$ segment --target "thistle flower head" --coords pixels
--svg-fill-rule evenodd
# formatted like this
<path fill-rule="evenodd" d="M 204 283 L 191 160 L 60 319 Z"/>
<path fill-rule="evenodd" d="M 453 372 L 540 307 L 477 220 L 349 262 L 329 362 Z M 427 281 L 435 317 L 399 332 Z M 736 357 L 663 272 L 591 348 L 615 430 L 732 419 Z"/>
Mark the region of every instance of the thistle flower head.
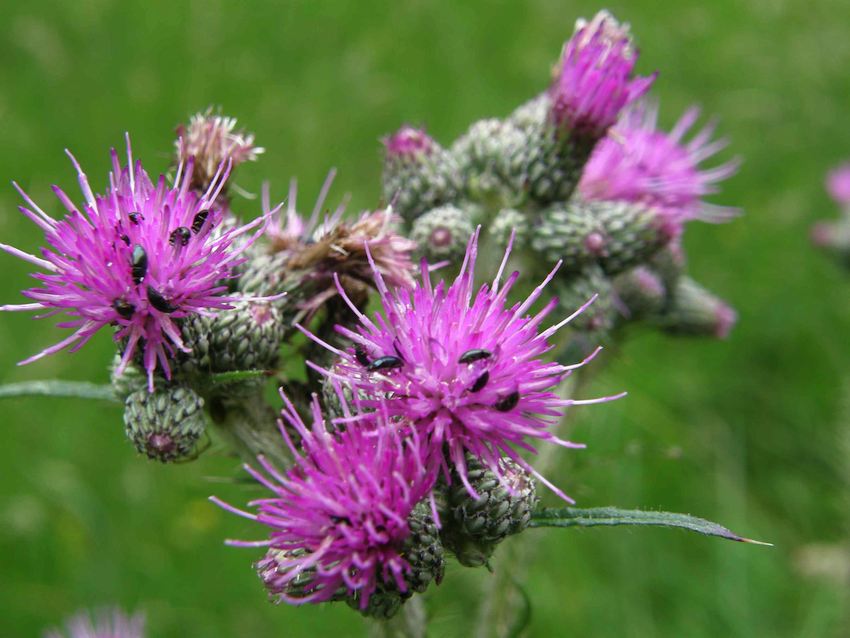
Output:
<path fill-rule="evenodd" d="M 213 114 L 213 110 L 210 106 L 206 111 L 192 116 L 188 126 L 180 125 L 177 129 L 178 138 L 175 143 L 178 164 L 186 164 L 190 159 L 195 162 L 191 180 L 191 187 L 202 190 L 207 188 L 222 163 L 230 161 L 233 167 L 248 161 L 255 161 L 266 149 L 254 145 L 254 135 L 243 130 L 234 130 L 237 123 L 236 118 Z"/>
<path fill-rule="evenodd" d="M 393 134 L 386 137 L 382 140 L 385 147 L 388 158 L 409 158 L 430 153 L 435 148 L 436 144 L 432 138 L 421 128 L 416 128 L 409 125 L 405 125 Z"/>
<path fill-rule="evenodd" d="M 602 137 L 617 118 L 623 108 L 647 92 L 656 76 L 632 78 L 632 72 L 638 56 L 633 46 L 628 24 L 620 24 L 607 11 L 601 11 L 590 21 L 578 20 L 574 36 L 565 44 L 550 92 L 552 103 L 550 116 L 557 127 L 593 140 Z"/>
<path fill-rule="evenodd" d="M 144 638 L 144 618 L 142 614 L 127 615 L 119 609 L 115 609 L 99 611 L 93 619 L 87 612 L 82 612 L 69 619 L 66 623 L 64 629 L 50 629 L 43 638 Z"/>
<path fill-rule="evenodd" d="M 389 288 L 377 270 L 374 274 L 384 311 L 372 320 L 351 305 L 361 324 L 356 331 L 338 325 L 337 330 L 356 345 L 345 352 L 324 343 L 341 358 L 330 375 L 373 398 L 361 401 L 366 409 L 385 410 L 391 417 L 406 420 L 426 440 L 433 466 L 441 469 L 448 480 L 452 466 L 472 495 L 475 490 L 468 484 L 464 452 L 469 451 L 498 476 L 503 477 L 502 457 L 508 457 L 533 472 L 514 448 L 535 451 L 528 439 L 539 439 L 571 446 L 576 445 L 557 438 L 549 428 L 557 422 L 565 406 L 585 402 L 564 400 L 552 391 L 577 365 L 565 366 L 542 359 L 552 347 L 548 339 L 572 317 L 544 330 L 540 327 L 546 316 L 557 306 L 554 298 L 536 313 L 530 312 L 557 268 L 521 303 L 508 305 L 507 296 L 519 276 L 515 271 L 502 286 L 501 277 L 511 246 L 493 283 L 476 290 L 473 281 L 479 231 L 470 240 L 459 275 L 449 286 L 443 281 L 433 288 L 424 265 L 422 280 L 413 289 Z"/>
<path fill-rule="evenodd" d="M 626 112 L 608 136 L 599 143 L 585 168 L 578 189 L 583 198 L 590 200 L 623 200 L 644 203 L 654 207 L 680 231 L 684 222 L 693 219 L 708 221 L 723 221 L 738 213 L 737 209 L 709 204 L 701 200 L 704 196 L 718 192 L 717 184 L 737 172 L 739 161 L 734 159 L 710 169 L 701 169 L 700 164 L 727 146 L 726 139 L 711 139 L 715 128 L 714 122 L 706 125 L 689 140 L 684 139 L 700 115 L 700 109 L 693 107 L 687 110 L 669 133 L 657 129 L 657 105 L 643 102 Z"/>
<path fill-rule="evenodd" d="M 850 163 L 845 163 L 838 166 L 827 174 L 826 187 L 829 194 L 839 205 L 845 206 L 850 205 Z"/>
<path fill-rule="evenodd" d="M 333 599 L 342 588 L 359 600 L 362 608 L 367 606 L 370 595 L 383 584 L 394 585 L 403 593 L 408 589 L 405 578 L 411 567 L 403 555 L 403 545 L 411 533 L 408 518 L 418 502 L 428 495 L 433 485 L 433 475 L 426 470 L 424 453 L 415 434 L 401 437 L 398 424 L 383 419 L 377 429 L 351 427 L 328 433 L 317 399 L 313 400 L 311 426 L 304 423 L 287 397 L 283 395 L 285 403 L 281 431 L 295 458 L 295 465 L 284 475 L 263 458 L 259 458 L 260 470 L 246 466 L 247 471 L 272 493 L 269 497 L 252 502 L 256 515 L 241 511 L 216 499 L 211 499 L 226 509 L 261 523 L 270 529 L 270 538 L 257 542 L 229 541 L 236 546 L 267 546 L 276 551 L 273 569 L 264 561 L 257 566 L 270 593 L 291 604 L 316 603 Z M 297 446 L 285 428 L 290 427 L 300 438 Z"/>
<path fill-rule="evenodd" d="M 38 318 L 63 314 L 68 318 L 58 326 L 73 329 L 72 335 L 21 363 L 29 363 L 67 347 L 75 352 L 103 327 L 115 326 L 114 339 L 121 344 L 123 353 L 118 373 L 139 353 L 152 391 L 155 368 L 159 367 L 170 378 L 169 358 L 178 350 L 186 351 L 176 320 L 195 314 L 210 314 L 217 309 L 230 308 L 222 281 L 230 276 L 232 267 L 240 262 L 242 252 L 262 230 L 256 232 L 235 247 L 232 240 L 265 223 L 262 217 L 244 226 L 233 225 L 221 229 L 223 212 L 215 205 L 231 165 L 221 165 L 208 189 L 200 195 L 191 190 L 192 161 L 180 167 L 172 187 L 163 175 L 153 184 L 139 161 L 134 163 L 127 137 L 127 165 L 122 167 L 113 149 L 109 189 L 102 195 L 95 195 L 77 161 L 69 152 L 86 203 L 78 208 L 62 190 L 54 186 L 54 192 L 68 212 L 60 222 L 49 216 L 16 184 L 26 204 L 19 210 L 44 231 L 47 246 L 40 250 L 41 258 L 0 243 L 1 249 L 47 271 L 32 275 L 41 285 L 22 291 L 33 303 L 1 306 L 0 310 L 43 312 Z"/>

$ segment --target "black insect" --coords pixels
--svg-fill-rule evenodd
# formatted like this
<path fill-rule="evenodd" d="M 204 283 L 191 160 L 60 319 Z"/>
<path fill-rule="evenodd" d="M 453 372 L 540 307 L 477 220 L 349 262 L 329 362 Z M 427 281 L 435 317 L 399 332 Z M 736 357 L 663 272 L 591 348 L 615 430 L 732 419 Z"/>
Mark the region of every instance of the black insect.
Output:
<path fill-rule="evenodd" d="M 129 221 L 137 226 L 144 218 L 142 214 L 138 212 L 132 212 L 128 214 Z"/>
<path fill-rule="evenodd" d="M 389 355 L 391 356 L 384 356 L 377 359 L 368 364 L 367 368 L 370 372 L 397 368 L 403 366 L 403 361 L 398 357 Z"/>
<path fill-rule="evenodd" d="M 148 260 L 145 249 L 137 243 L 133 248 L 131 259 L 131 274 L 134 282 L 137 284 L 141 283 L 147 274 Z"/>
<path fill-rule="evenodd" d="M 470 392 L 477 392 L 485 387 L 489 380 L 489 372 L 485 371 L 479 376 L 470 388 Z"/>
<path fill-rule="evenodd" d="M 459 363 L 473 363 L 473 362 L 491 357 L 492 353 L 483 349 L 471 349 L 462 354 L 459 359 Z"/>
<path fill-rule="evenodd" d="M 117 313 L 122 317 L 128 319 L 132 317 L 135 311 L 135 306 L 129 303 L 122 299 L 115 299 L 112 304 Z"/>
<path fill-rule="evenodd" d="M 152 306 L 157 310 L 164 313 L 171 313 L 177 310 L 178 306 L 171 304 L 164 296 L 151 286 L 147 286 L 147 297 Z"/>
<path fill-rule="evenodd" d="M 518 391 L 515 391 L 510 394 L 500 399 L 494 406 L 498 411 L 507 412 L 511 410 L 517 406 L 520 397 Z"/>
<path fill-rule="evenodd" d="M 205 209 L 200 211 L 194 216 L 193 221 L 191 227 L 192 232 L 196 234 L 200 232 L 209 215 L 209 210 Z"/>
<path fill-rule="evenodd" d="M 169 236 L 169 244 L 173 246 L 178 243 L 182 246 L 186 246 L 190 240 L 191 234 L 189 228 L 182 226 L 172 231 Z"/>
<path fill-rule="evenodd" d="M 368 367 L 370 364 L 367 354 L 364 349 L 360 345 L 356 345 L 354 350 L 356 359 L 359 363 L 365 367 Z"/>
<path fill-rule="evenodd" d="M 119 237 L 128 247 L 130 244 L 130 240 L 129 236 L 123 233 L 121 233 L 120 235 L 119 233 Z"/>

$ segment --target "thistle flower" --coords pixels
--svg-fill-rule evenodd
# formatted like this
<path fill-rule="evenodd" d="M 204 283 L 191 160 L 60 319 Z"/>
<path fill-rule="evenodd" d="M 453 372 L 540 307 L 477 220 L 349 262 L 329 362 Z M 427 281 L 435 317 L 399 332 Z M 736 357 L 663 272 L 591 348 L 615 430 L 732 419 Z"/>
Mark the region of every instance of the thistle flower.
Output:
<path fill-rule="evenodd" d="M 180 125 L 177 129 L 178 138 L 175 143 L 178 164 L 186 164 L 190 159 L 194 161 L 194 170 L 191 177 L 191 187 L 197 190 L 206 190 L 215 176 L 222 163 L 231 162 L 233 167 L 248 161 L 256 161 L 258 155 L 262 154 L 266 149 L 254 145 L 254 135 L 241 130 L 234 131 L 237 122 L 236 118 L 213 114 L 213 110 L 210 106 L 205 112 L 193 115 L 188 126 Z"/>
<path fill-rule="evenodd" d="M 826 181 L 826 187 L 827 191 L 837 204 L 844 206 L 850 205 L 850 163 L 845 163 L 838 166 L 828 173 Z"/>
<path fill-rule="evenodd" d="M 555 70 L 555 79 L 549 90 L 552 101 L 550 116 L 557 126 L 579 136 L 595 140 L 604 136 L 609 127 L 614 124 L 623 108 L 646 93 L 654 81 L 655 76 L 631 78 L 638 55 L 633 47 L 628 24 L 619 24 L 607 11 L 600 11 L 590 22 L 578 20 L 574 34 L 564 47 L 559 65 Z"/>
<path fill-rule="evenodd" d="M 711 140 L 716 124 L 710 123 L 697 133 L 688 141 L 684 139 L 699 117 L 700 109 L 695 106 L 687 110 L 669 133 L 657 129 L 657 105 L 643 102 L 628 111 L 612 130 L 611 134 L 599 143 L 585 168 L 578 187 L 580 195 L 587 200 L 621 200 L 644 203 L 657 209 L 680 233 L 682 224 L 687 220 L 723 221 L 740 212 L 734 208 L 717 206 L 701 201 L 704 196 L 718 192 L 717 184 L 733 175 L 739 166 L 739 161 L 734 159 L 710 169 L 701 169 L 700 164 L 727 146 L 726 139 Z"/>
<path fill-rule="evenodd" d="M 69 619 L 66 623 L 64 630 L 56 628 L 45 633 L 45 638 L 144 638 L 144 615 L 136 614 L 129 616 L 119 609 L 115 608 L 110 610 L 102 610 L 96 614 L 94 620 L 87 612 L 82 612 Z"/>
<path fill-rule="evenodd" d="M 356 345 L 344 352 L 312 336 L 340 358 L 330 375 L 373 398 L 362 400 L 363 406 L 408 422 L 427 444 L 432 465 L 450 481 L 452 465 L 471 495 L 476 495 L 468 480 L 464 452 L 468 451 L 501 478 L 505 478 L 501 457 L 508 457 L 530 472 L 535 472 L 514 448 L 535 452 L 528 439 L 551 441 L 567 447 L 584 447 L 558 438 L 549 430 L 559 419 L 565 406 L 609 400 L 576 401 L 559 398 L 552 390 L 582 362 L 568 367 L 540 358 L 553 348 L 547 340 L 586 307 L 548 329 L 539 330 L 544 318 L 557 306 L 554 298 L 535 314 L 528 313 L 554 275 L 560 263 L 524 302 L 509 307 L 505 299 L 519 276 L 515 271 L 502 286 L 500 279 L 510 253 L 510 245 L 493 283 L 475 292 L 473 279 L 479 230 L 471 237 L 460 272 L 453 283 L 432 287 L 424 264 L 422 279 L 413 289 L 389 289 L 379 271 L 374 274 L 384 313 L 371 320 L 350 303 L 361 324 L 356 331 L 337 325 L 337 331 Z M 551 488 L 566 499 L 561 491 L 546 482 Z"/>
<path fill-rule="evenodd" d="M 423 450 L 416 435 L 401 437 L 397 424 L 382 419 L 381 427 L 374 430 L 352 427 L 332 433 L 328 432 L 317 399 L 313 398 L 311 427 L 305 424 L 288 398 L 281 392 L 285 405 L 281 432 L 295 458 L 295 465 L 283 475 L 265 459 L 259 458 L 260 470 L 245 465 L 246 470 L 262 485 L 272 492 L 272 496 L 249 503 L 258 513 L 244 512 L 213 497 L 212 501 L 227 510 L 267 526 L 270 530 L 270 538 L 258 542 L 228 541 L 235 546 L 265 546 L 278 551 L 259 564 L 260 573 L 270 593 L 289 604 L 317 603 L 339 598 L 340 589 L 359 600 L 361 609 L 366 609 L 372 592 L 395 585 L 401 593 L 408 590 L 407 576 L 412 568 L 404 554 L 404 545 L 411 533 L 408 519 L 417 503 L 428 495 L 433 485 L 432 473 L 425 470 Z M 288 426 L 300 437 L 297 445 L 287 432 Z"/>
<path fill-rule="evenodd" d="M 163 175 L 154 185 L 138 160 L 134 165 L 128 135 L 127 140 L 127 165 L 122 167 L 113 148 L 109 190 L 103 195 L 95 196 L 77 160 L 68 152 L 77 174 L 86 205 L 78 208 L 62 190 L 54 186 L 54 193 L 69 213 L 60 221 L 51 218 L 15 183 L 26 204 L 19 210 L 44 231 L 48 246 L 40 250 L 42 258 L 1 243 L 1 249 L 49 272 L 32 274 L 42 285 L 22 291 L 33 303 L 0 306 L 1 311 L 44 311 L 38 318 L 63 314 L 69 318 L 58 326 L 75 330 L 73 334 L 20 363 L 26 364 L 69 347 L 72 352 L 78 350 L 99 330 L 110 325 L 115 327 L 114 340 L 121 344 L 122 358 L 115 371 L 119 374 L 138 353 L 152 392 L 156 367 L 170 378 L 169 358 L 178 350 L 186 351 L 177 321 L 194 314 L 211 314 L 216 310 L 231 307 L 221 281 L 231 276 L 231 268 L 240 262 L 240 255 L 262 231 L 265 218 L 259 218 L 246 225 L 215 229 L 221 225 L 223 212 L 215 205 L 232 164 L 221 165 L 208 189 L 200 195 L 191 190 L 192 161 L 179 167 L 173 186 L 168 186 Z M 260 227 L 237 246 L 231 246 L 233 240 Z"/>

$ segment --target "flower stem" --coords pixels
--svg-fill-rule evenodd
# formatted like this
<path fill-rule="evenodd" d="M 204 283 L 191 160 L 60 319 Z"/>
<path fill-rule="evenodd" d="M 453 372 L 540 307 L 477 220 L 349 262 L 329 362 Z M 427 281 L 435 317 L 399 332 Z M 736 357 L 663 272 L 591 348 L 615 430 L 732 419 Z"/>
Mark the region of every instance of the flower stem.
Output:
<path fill-rule="evenodd" d="M 369 634 L 371 638 L 425 638 L 427 631 L 427 618 L 423 598 L 419 596 L 414 596 L 405 604 L 397 615 L 388 620 L 376 620 L 371 622 Z"/>

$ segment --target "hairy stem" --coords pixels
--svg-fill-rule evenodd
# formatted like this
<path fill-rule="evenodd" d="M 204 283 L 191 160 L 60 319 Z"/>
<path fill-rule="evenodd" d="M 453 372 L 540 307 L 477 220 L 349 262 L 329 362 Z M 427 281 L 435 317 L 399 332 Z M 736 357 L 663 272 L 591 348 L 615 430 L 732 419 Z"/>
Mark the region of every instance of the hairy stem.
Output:
<path fill-rule="evenodd" d="M 485 580 L 475 628 L 475 638 L 507 637 L 518 633 L 517 619 L 523 612 L 525 601 L 521 590 L 516 584 L 524 582 L 537 546 L 533 538 L 533 534 L 521 534 L 516 537 L 508 540 L 501 545 L 493 561 L 493 573 Z M 554 464 L 559 447 L 553 445 L 543 446 L 539 455 L 534 461 L 534 467 L 545 476 Z M 558 390 L 559 397 L 567 399 L 574 396 L 582 380 L 576 371 L 562 383 Z M 565 416 L 558 429 L 563 430 L 570 419 L 571 410 Z"/>
<path fill-rule="evenodd" d="M 427 631 L 427 618 L 422 595 L 413 597 L 405 604 L 397 615 L 388 620 L 376 620 L 371 622 L 369 634 L 371 638 L 425 638 Z"/>

